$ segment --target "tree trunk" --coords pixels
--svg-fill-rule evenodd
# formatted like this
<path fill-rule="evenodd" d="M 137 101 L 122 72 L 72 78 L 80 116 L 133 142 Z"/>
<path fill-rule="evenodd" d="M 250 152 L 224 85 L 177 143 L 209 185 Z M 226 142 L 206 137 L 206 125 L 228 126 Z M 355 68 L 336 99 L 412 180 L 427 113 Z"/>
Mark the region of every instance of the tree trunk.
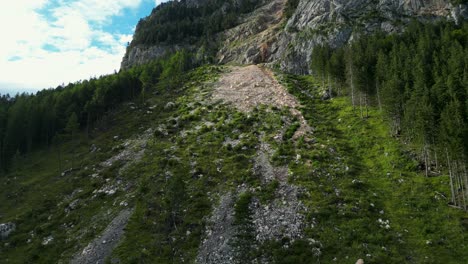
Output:
<path fill-rule="evenodd" d="M 435 167 L 436 165 L 435 170 L 438 171 L 439 169 L 438 159 L 437 152 L 437 148 L 435 148 L 434 153 L 435 163 Z M 433 146 L 435 145 L 435 141 L 433 138 L 432 142 Z"/>
<path fill-rule="evenodd" d="M 382 113 L 382 106 L 380 96 L 379 85 L 377 80 L 376 82 L 376 89 L 378 103 L 379 109 Z"/>
<path fill-rule="evenodd" d="M 61 174 L 63 170 L 62 169 L 61 154 L 61 149 L 60 142 L 57 147 L 58 149 L 58 153 L 59 169 L 59 174 Z"/>
<path fill-rule="evenodd" d="M 460 165 L 459 162 L 455 162 L 456 180 L 458 186 L 457 191 L 458 200 L 459 200 L 458 204 L 464 208 L 466 208 L 465 194 L 464 191 L 464 183 L 462 178 L 461 169 L 459 166 Z M 461 198 L 460 196 L 461 193 Z"/>
<path fill-rule="evenodd" d="M 321 77 L 322 81 L 322 87 L 325 87 L 325 78 L 323 73 L 322 75 L 322 79 Z"/>
<path fill-rule="evenodd" d="M 350 75 L 351 81 L 350 79 L 351 85 L 351 96 L 352 100 L 353 110 L 355 110 L 355 105 L 354 90 L 354 86 L 353 73 L 352 64 L 351 62 Z"/>
<path fill-rule="evenodd" d="M 464 166 L 462 162 L 463 168 L 463 172 L 465 187 L 465 194 L 467 201 L 468 199 L 468 175 L 466 166 L 465 164 Z M 468 210 L 467 206 L 465 204 L 465 210 Z M 465 161 L 465 159 L 462 160 Z"/>
<path fill-rule="evenodd" d="M 426 143 L 424 147 L 424 151 L 425 167 L 425 176 L 428 177 L 428 154 L 427 145 Z"/>
<path fill-rule="evenodd" d="M 88 141 L 89 137 L 90 124 L 91 120 L 91 115 L 88 111 L 87 117 L 86 128 L 86 138 Z"/>
<path fill-rule="evenodd" d="M 367 93 L 365 95 L 365 100 L 366 114 L 366 118 L 370 117 L 369 116 L 369 108 L 368 110 L 369 106 L 369 97 Z"/>
<path fill-rule="evenodd" d="M 452 171 L 450 159 L 448 152 L 448 151 L 446 148 L 447 161 L 449 173 L 450 180 L 451 196 L 451 202 L 456 206 L 455 200 L 455 196 L 454 185 L 452 175 Z"/>
<path fill-rule="evenodd" d="M 465 179 L 463 172 L 463 167 L 462 169 L 463 164 L 460 162 L 458 165 L 458 169 L 459 171 L 458 176 L 459 174 L 460 188 L 462 197 L 463 207 L 466 210 L 467 207 L 465 183 L 464 177 Z"/>
<path fill-rule="evenodd" d="M 360 91 L 359 96 L 359 101 L 360 111 L 360 115 L 361 119 L 363 118 L 363 114 L 362 103 L 362 94 Z"/>

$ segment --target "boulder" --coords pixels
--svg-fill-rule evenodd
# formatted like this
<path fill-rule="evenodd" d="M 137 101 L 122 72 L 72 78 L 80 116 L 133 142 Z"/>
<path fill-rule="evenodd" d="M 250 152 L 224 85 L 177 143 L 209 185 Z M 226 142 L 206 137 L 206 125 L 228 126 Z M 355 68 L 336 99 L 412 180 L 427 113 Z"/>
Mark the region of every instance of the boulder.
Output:
<path fill-rule="evenodd" d="M 0 224 L 0 238 L 2 239 L 6 239 L 11 233 L 15 231 L 16 227 L 16 225 L 15 224 L 10 222 L 11 223 L 4 223 Z"/>

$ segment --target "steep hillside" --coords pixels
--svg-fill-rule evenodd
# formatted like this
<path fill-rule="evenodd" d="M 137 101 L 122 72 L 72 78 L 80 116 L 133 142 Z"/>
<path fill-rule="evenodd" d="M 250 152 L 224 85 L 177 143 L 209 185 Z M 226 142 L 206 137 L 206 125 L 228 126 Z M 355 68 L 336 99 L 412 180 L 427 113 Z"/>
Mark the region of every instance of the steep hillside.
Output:
<path fill-rule="evenodd" d="M 29 95 L 0 98 L 0 263 L 195 263 L 206 264 L 259 263 L 468 263 L 468 178 L 466 158 L 468 154 L 468 29 L 465 1 L 379 0 L 182 0 L 165 3 L 139 22 L 132 42 L 127 49 L 120 72 Z"/>
<path fill-rule="evenodd" d="M 327 101 L 320 99 L 323 90 L 312 77 L 280 75 L 276 78 L 267 68 L 248 67 L 202 67 L 190 72 L 184 82 L 175 90 L 158 89 L 156 94 L 146 98 L 146 104 L 125 104 L 106 118 L 106 130 L 98 132 L 93 140 L 83 142 L 75 149 L 72 141 L 61 148 L 66 167 L 79 163 L 74 169 L 58 174 L 57 148 L 34 153 L 18 161 L 4 183 L 8 190 L 1 193 L 2 222 L 11 222 L 17 227 L 1 245 L 2 263 L 94 263 L 107 261 L 125 263 L 329 263 L 353 263 L 361 257 L 367 263 L 460 263 L 467 258 L 467 213 L 447 207 L 449 193 L 447 177 L 425 178 L 399 142 L 390 136 L 378 109 L 370 109 L 370 118 L 362 119 L 354 113 L 352 105 L 344 98 Z"/>
<path fill-rule="evenodd" d="M 185 0 L 183 1 L 171 1 L 162 4 L 155 8 L 149 16 L 141 20 L 138 24 L 133 38 L 122 61 L 121 68 L 127 69 L 134 65 L 138 65 L 163 56 L 169 52 L 173 52 L 177 50 L 184 49 L 197 53 L 197 59 L 202 62 L 212 61 L 219 47 L 218 36 L 225 30 L 229 29 L 245 22 L 245 17 L 250 17 L 251 12 L 256 13 L 258 8 L 262 8 L 265 5 L 269 5 L 270 1 L 262 0 L 195 0 L 189 1 Z"/>

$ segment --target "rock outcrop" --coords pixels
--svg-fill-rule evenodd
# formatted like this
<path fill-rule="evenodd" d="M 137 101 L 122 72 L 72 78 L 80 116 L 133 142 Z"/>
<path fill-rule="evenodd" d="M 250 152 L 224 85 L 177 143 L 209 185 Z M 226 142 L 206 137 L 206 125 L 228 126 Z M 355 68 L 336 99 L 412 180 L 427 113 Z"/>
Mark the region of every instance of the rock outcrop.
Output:
<path fill-rule="evenodd" d="M 466 5 L 453 5 L 450 0 L 301 0 L 292 16 L 286 21 L 283 12 L 288 0 L 273 0 L 269 1 L 261 1 L 257 8 L 251 13 L 240 16 L 240 23 L 236 26 L 214 36 L 220 47 L 216 57 L 219 63 L 227 63 L 231 62 L 243 64 L 260 63 L 268 63 L 285 71 L 298 74 L 308 73 L 310 56 L 314 47 L 321 44 L 327 43 L 334 47 L 338 47 L 345 44 L 352 39 L 355 34 L 370 33 L 380 30 L 389 33 L 400 32 L 404 29 L 404 25 L 415 19 L 430 21 L 440 19 L 449 19 L 458 23 L 468 17 L 468 9 Z M 132 66 L 141 64 L 162 56 L 167 52 L 173 52 L 182 48 L 194 51 L 199 51 L 195 43 L 182 45 L 168 46 L 161 45 L 149 46 L 130 46 L 122 62 L 122 68 L 128 68 Z M 192 6 L 203 6 L 207 0 L 186 0 L 186 4 Z"/>
<path fill-rule="evenodd" d="M 310 56 L 314 46 L 327 43 L 333 47 L 338 47 L 350 41 L 355 33 L 370 33 L 380 30 L 388 33 L 399 32 L 413 19 L 428 21 L 445 18 L 458 22 L 468 16 L 466 5 L 452 5 L 449 0 L 362 0 L 349 1 L 345 0 L 301 0 L 294 14 L 288 21 L 279 41 L 278 52 L 273 55 L 270 61 L 275 62 L 282 70 L 301 74 L 310 64 Z"/>
<path fill-rule="evenodd" d="M 0 224 L 0 239 L 4 239 L 8 238 L 8 237 L 11 233 L 15 231 L 16 227 L 17 226 L 13 223 L 2 223 L 4 224 Z"/>
<path fill-rule="evenodd" d="M 126 209 L 119 213 L 107 227 L 103 233 L 98 237 L 87 245 L 82 251 L 76 254 L 73 258 L 70 263 L 75 264 L 100 263 L 105 263 L 106 258 L 110 256 L 113 249 L 117 246 L 125 232 L 125 228 L 129 219 L 134 210 Z M 111 263 L 118 262 L 117 259 Z"/>
<path fill-rule="evenodd" d="M 148 62 L 152 60 L 163 56 L 167 53 L 175 52 L 186 47 L 180 46 L 168 46 L 164 45 L 158 46 L 149 46 L 140 45 L 130 48 L 128 48 L 126 53 L 122 60 L 121 65 L 122 69 L 130 68 L 135 65 L 140 65 Z"/>
<path fill-rule="evenodd" d="M 241 24 L 220 34 L 218 37 L 221 44 L 217 55 L 219 63 L 226 63 L 231 62 L 243 64 L 259 63 L 266 62 L 271 55 L 275 53 L 278 49 L 277 42 L 282 31 L 283 11 L 286 0 L 273 0 L 257 9 L 253 12 L 244 17 Z"/>

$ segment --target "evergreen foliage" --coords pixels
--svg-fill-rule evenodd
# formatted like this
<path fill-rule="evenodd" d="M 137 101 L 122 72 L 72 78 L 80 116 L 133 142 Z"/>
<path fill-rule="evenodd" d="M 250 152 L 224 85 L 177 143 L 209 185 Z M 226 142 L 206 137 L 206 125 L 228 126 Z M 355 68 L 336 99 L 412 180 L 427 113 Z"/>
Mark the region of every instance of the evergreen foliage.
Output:
<path fill-rule="evenodd" d="M 334 87 L 341 87 L 347 82 L 350 88 L 348 92 L 354 105 L 360 104 L 361 117 L 368 116 L 367 109 L 369 105 L 378 105 L 391 123 L 392 130 L 395 136 L 402 136 L 404 140 L 413 144 L 427 174 L 436 173 L 440 170 L 439 165 L 444 164 L 450 168 L 452 164 L 466 164 L 468 153 L 468 51 L 467 47 L 468 23 L 459 26 L 446 22 L 427 24 L 413 22 L 402 35 L 385 35 L 381 32 L 371 36 L 363 35 L 347 46 L 334 50 L 327 46 L 314 48 L 311 67 L 314 73 L 323 80 L 332 78 Z M 454 198 L 453 204 L 461 205 L 463 196 L 463 179 L 459 185 L 460 195 Z M 453 173 L 463 177 L 463 166 L 457 166 L 459 171 Z M 345 70 L 341 65 L 347 65 Z"/>
<path fill-rule="evenodd" d="M 182 73 L 193 67 L 190 53 L 179 51 L 172 55 L 132 69 L 109 75 L 60 86 L 55 89 L 43 90 L 34 95 L 20 94 L 12 98 L 4 94 L 0 99 L 0 170 L 7 170 L 15 153 L 23 155 L 35 149 L 52 144 L 52 139 L 58 134 L 73 136 L 78 128 L 85 128 L 89 131 L 91 127 L 99 123 L 103 116 L 109 111 L 118 107 L 121 103 L 140 97 L 144 100 L 145 93 L 149 93 L 157 85 L 163 85 L 169 90 L 181 82 Z"/>
<path fill-rule="evenodd" d="M 209 40 L 211 36 L 226 29 L 233 27 L 239 22 L 239 14 L 251 12 L 255 8 L 259 1 L 257 0 L 243 0 L 239 1 L 231 0 L 207 0 L 205 4 L 199 6 L 188 4 L 184 1 L 171 1 L 160 5 L 153 10 L 151 15 L 146 18 L 139 21 L 135 35 L 131 45 L 146 45 L 165 44 L 170 45 L 182 43 L 194 43 L 202 39 Z"/>
<path fill-rule="evenodd" d="M 284 10 L 284 15 L 288 20 L 293 15 L 299 3 L 299 0 L 288 0 L 286 3 L 285 12 Z"/>

